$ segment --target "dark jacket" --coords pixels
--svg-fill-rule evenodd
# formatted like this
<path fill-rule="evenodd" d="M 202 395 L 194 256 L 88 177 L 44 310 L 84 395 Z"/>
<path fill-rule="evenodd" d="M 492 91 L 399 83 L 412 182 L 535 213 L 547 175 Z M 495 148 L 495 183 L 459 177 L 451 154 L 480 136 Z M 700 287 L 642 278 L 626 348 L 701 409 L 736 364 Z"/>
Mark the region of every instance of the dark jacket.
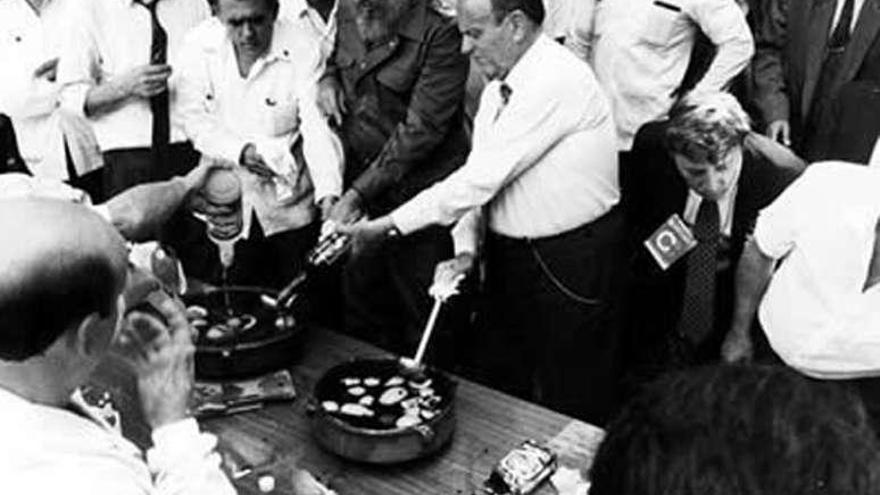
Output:
<path fill-rule="evenodd" d="M 635 315 L 630 326 L 632 332 L 646 341 L 663 342 L 664 336 L 676 330 L 680 314 L 685 281 L 687 255 L 677 261 L 666 271 L 662 271 L 642 243 L 664 222 L 673 214 L 683 215 L 689 189 L 663 144 L 666 122 L 653 122 L 643 126 L 636 135 L 631 157 L 624 166 L 628 168 L 621 176 L 627 178 L 622 183 L 622 201 L 632 253 L 631 264 L 632 286 L 630 302 L 631 314 Z M 743 151 L 743 160 L 734 207 L 734 214 L 729 247 L 729 266 L 718 274 L 716 286 L 716 323 L 713 335 L 716 340 L 726 332 L 730 324 L 732 311 L 735 267 L 740 257 L 746 237 L 752 230 L 759 211 L 773 201 L 803 170 L 803 162 L 783 150 L 765 150 L 766 146 L 783 148 L 758 136 L 756 140 L 748 138 Z"/>
<path fill-rule="evenodd" d="M 833 115 L 820 119 L 827 128 L 815 130 L 817 138 L 808 143 L 798 142 L 807 116 L 814 110 L 815 96 L 821 70 L 826 57 L 826 50 L 837 0 L 767 0 L 760 2 L 756 15 L 756 53 L 752 63 L 756 88 L 756 104 L 761 111 L 765 123 L 783 119 L 791 121 L 795 144 L 811 159 L 845 158 L 839 155 L 840 150 L 852 151 L 852 146 L 865 147 L 859 139 L 850 143 L 833 141 L 835 134 L 844 138 L 868 134 L 874 139 L 880 129 L 880 99 L 851 98 L 852 94 L 869 95 L 880 88 L 880 0 L 865 0 L 856 25 L 845 51 L 840 69 L 832 78 L 828 92 L 831 96 L 828 106 L 833 109 Z M 858 151 L 857 156 L 870 154 L 870 148 Z"/>
<path fill-rule="evenodd" d="M 469 143 L 464 129 L 463 106 L 469 62 L 461 52 L 461 37 L 453 20 L 443 16 L 430 7 L 428 0 L 415 0 L 401 22 L 396 35 L 387 43 L 367 49 L 357 30 L 354 6 L 352 0 L 341 0 L 338 12 L 338 32 L 335 50 L 324 77 L 336 77 L 344 92 L 347 109 L 340 132 L 346 151 L 346 187 L 353 187 L 365 198 L 368 212 L 375 215 L 388 212 L 433 183 L 443 178 L 463 163 L 469 151 Z"/>

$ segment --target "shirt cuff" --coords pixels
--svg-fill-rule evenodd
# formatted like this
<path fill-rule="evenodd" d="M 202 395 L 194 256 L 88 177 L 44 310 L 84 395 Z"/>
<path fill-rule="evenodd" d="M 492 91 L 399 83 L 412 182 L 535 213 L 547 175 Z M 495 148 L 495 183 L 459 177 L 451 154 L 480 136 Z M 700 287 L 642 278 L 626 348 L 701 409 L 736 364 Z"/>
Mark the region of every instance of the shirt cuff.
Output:
<path fill-rule="evenodd" d="M 479 251 L 480 231 L 482 216 L 479 208 L 469 212 L 460 219 L 453 227 L 450 233 L 453 240 L 454 252 L 456 256 L 460 254 L 469 253 L 476 255 Z"/>
<path fill-rule="evenodd" d="M 155 429 L 152 433 L 154 447 L 147 452 L 147 461 L 152 472 L 157 473 L 176 470 L 189 470 L 195 465 L 202 463 L 213 451 L 216 446 L 216 439 L 213 435 L 201 433 L 195 419 L 187 418 Z"/>
<path fill-rule="evenodd" d="M 431 224 L 425 221 L 425 216 L 421 214 L 418 208 L 410 203 L 405 203 L 390 214 L 391 219 L 393 224 L 400 232 L 404 236 L 411 234 L 428 226 Z"/>

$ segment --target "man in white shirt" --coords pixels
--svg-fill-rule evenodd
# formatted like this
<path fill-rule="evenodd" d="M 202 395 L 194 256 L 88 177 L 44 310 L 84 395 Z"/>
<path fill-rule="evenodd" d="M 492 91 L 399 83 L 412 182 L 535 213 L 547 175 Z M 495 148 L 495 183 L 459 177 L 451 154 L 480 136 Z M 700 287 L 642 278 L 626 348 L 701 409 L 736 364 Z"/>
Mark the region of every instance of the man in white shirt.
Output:
<path fill-rule="evenodd" d="M 87 121 L 60 108 L 60 89 L 56 81 L 58 57 L 74 3 L 69 0 L 8 0 L 0 3 L 0 66 L 4 67 L 4 74 L 0 81 L 0 111 L 9 115 L 15 127 L 19 148 L 29 170 L 38 177 L 83 182 L 80 178 L 100 168 L 102 163 L 96 141 Z M 69 164 L 65 151 L 65 140 L 70 158 Z"/>
<path fill-rule="evenodd" d="M 122 323 L 125 306 L 122 289 L 127 285 L 125 243 L 112 226 L 86 207 L 57 199 L 3 200 L 0 209 L 0 231 L 16 233 L 17 242 L 0 246 L 0 266 L 4 267 L 0 279 L 0 434 L 4 438 L 0 456 L 0 475 L 5 492 L 14 493 L 57 494 L 231 494 L 235 491 L 219 468 L 220 458 L 214 451 L 216 438 L 199 432 L 197 423 L 186 412 L 193 381 L 193 347 L 190 329 L 182 305 L 167 298 L 155 304 L 164 321 L 142 312 L 131 312 Z M 86 406 L 77 392 L 117 340 L 120 355 L 129 361 L 134 371 L 144 417 L 153 430 L 153 447 L 144 455 Z"/>
<path fill-rule="evenodd" d="M 880 170 L 842 162 L 812 164 L 774 203 L 760 212 L 752 240 L 747 244 L 738 268 L 735 311 L 732 326 L 722 350 L 725 360 L 734 361 L 751 358 L 753 351 L 750 331 L 755 313 L 773 351 L 788 365 L 813 378 L 836 380 L 847 380 L 880 376 L 880 226 Z"/>
<path fill-rule="evenodd" d="M 388 215 L 343 229 L 366 243 L 389 236 L 407 235 L 432 225 L 449 225 L 459 221 L 455 236 L 459 272 L 473 265 L 478 209 L 484 208 L 488 227 L 486 246 L 489 346 L 484 353 L 496 386 L 597 424 L 603 424 L 612 406 L 619 303 L 619 274 L 622 237 L 620 216 L 613 209 L 619 200 L 616 151 L 610 107 L 589 66 L 540 31 L 545 11 L 540 0 L 497 2 L 489 0 L 459 0 L 458 21 L 464 40 L 462 49 L 491 82 L 486 86 L 474 125 L 473 147 L 465 165 Z"/>
<path fill-rule="evenodd" d="M 295 22 L 319 44 L 321 59 L 321 72 L 323 73 L 324 66 L 333 51 L 337 29 L 337 16 L 338 0 L 281 0 L 279 17 L 286 17 Z"/>
<path fill-rule="evenodd" d="M 592 63 L 600 82 L 611 97 L 620 151 L 627 151 L 631 148 L 635 132 L 645 123 L 664 118 L 671 107 L 687 70 L 697 34 L 702 31 L 716 47 L 716 55 L 706 73 L 693 89 L 697 91 L 720 91 L 747 66 L 754 51 L 753 39 L 742 8 L 733 0 L 603 0 L 597 4 L 594 0 L 584 0 L 571 39 L 566 42 L 584 57 L 591 49 Z"/>
<path fill-rule="evenodd" d="M 265 278 L 249 282 L 281 287 L 295 276 L 307 250 L 314 245 L 318 230 L 316 202 L 326 205 L 342 191 L 342 158 L 341 145 L 316 107 L 316 86 L 323 64 L 319 44 L 290 19 L 278 16 L 278 0 L 219 0 L 217 18 L 208 20 L 190 33 L 180 54 L 178 101 L 186 132 L 197 150 L 207 158 L 235 164 L 243 188 L 244 243 L 236 247 L 255 254 L 254 265 L 249 267 L 242 257 L 235 271 L 243 276 Z M 293 147 L 302 151 L 299 164 L 294 159 Z"/>
<path fill-rule="evenodd" d="M 68 110 L 87 117 L 92 124 L 105 159 L 104 192 L 108 197 L 130 186 L 147 181 L 166 178 L 186 171 L 196 163 L 197 157 L 187 144 L 181 125 L 175 115 L 176 93 L 172 65 L 186 33 L 211 14 L 205 0 L 91 0 L 79 3 L 67 21 L 69 36 L 62 47 L 58 70 L 58 80 L 63 86 L 62 103 Z"/>

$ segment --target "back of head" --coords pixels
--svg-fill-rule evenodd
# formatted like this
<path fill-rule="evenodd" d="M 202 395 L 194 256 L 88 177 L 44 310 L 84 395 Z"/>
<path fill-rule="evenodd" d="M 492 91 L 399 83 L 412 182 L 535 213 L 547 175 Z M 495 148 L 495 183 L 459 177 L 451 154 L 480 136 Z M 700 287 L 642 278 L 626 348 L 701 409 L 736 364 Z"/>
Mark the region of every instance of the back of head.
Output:
<path fill-rule="evenodd" d="M 39 199 L 0 200 L 0 230 L 8 241 L 0 244 L 0 360 L 21 361 L 42 353 L 69 328 L 93 313 L 105 317 L 113 311 L 125 280 L 125 250 L 123 240 L 108 223 L 83 206 L 59 200 Z"/>
<path fill-rule="evenodd" d="M 491 0 L 492 11 L 496 22 L 499 22 L 512 12 L 519 10 L 528 18 L 538 26 L 542 25 L 546 14 L 544 6 L 543 0 Z"/>
<path fill-rule="evenodd" d="M 680 154 L 694 162 L 717 164 L 734 148 L 742 145 L 745 138 L 750 131 L 749 118 L 736 99 L 728 93 L 717 91 L 696 91 L 687 94 L 674 104 L 669 113 L 669 120 L 665 136 L 666 147 L 671 153 Z"/>
<path fill-rule="evenodd" d="M 593 465 L 591 495 L 868 495 L 880 492 L 880 448 L 859 400 L 836 384 L 808 380 L 785 368 L 772 367 L 721 366 L 697 369 L 669 375 L 648 386 L 610 426 Z"/>

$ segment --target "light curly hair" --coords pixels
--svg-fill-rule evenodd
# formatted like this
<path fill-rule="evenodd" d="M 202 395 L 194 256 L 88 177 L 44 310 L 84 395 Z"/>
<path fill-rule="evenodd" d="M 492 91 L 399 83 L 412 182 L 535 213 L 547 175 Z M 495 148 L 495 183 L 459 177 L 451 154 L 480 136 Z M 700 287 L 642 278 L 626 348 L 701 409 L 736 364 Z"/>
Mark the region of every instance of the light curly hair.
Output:
<path fill-rule="evenodd" d="M 688 93 L 677 102 L 670 111 L 668 124 L 665 134 L 665 146 L 672 154 L 679 154 L 694 162 L 705 162 L 717 164 L 733 149 L 742 145 L 745 138 L 751 130 L 749 117 L 735 98 L 729 93 L 717 91 L 702 91 Z"/>

